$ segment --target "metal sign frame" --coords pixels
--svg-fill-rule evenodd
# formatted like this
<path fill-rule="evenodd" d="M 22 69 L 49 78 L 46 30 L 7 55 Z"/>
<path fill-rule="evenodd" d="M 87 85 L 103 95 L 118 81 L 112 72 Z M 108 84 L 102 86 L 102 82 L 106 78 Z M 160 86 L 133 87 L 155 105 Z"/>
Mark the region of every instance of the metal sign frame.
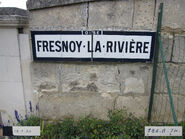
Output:
<path fill-rule="evenodd" d="M 151 62 L 153 57 L 154 46 L 155 38 L 155 32 L 140 32 L 118 31 L 31 31 L 32 45 L 33 57 L 34 61 L 111 61 L 130 62 Z M 117 36 L 123 36 L 121 35 L 128 36 L 139 36 L 143 37 L 146 36 L 146 37 L 150 36 L 151 38 L 150 54 L 149 58 L 145 59 L 139 58 L 106 58 L 102 57 L 98 58 L 94 57 L 95 52 L 92 51 L 90 56 L 86 58 L 73 57 L 69 58 L 61 57 L 39 57 L 37 56 L 36 47 L 35 36 L 38 35 L 78 35 L 88 35 L 91 37 L 90 42 L 91 40 L 90 46 L 92 50 L 95 36 L 103 35 L 110 36 L 108 35 Z"/>

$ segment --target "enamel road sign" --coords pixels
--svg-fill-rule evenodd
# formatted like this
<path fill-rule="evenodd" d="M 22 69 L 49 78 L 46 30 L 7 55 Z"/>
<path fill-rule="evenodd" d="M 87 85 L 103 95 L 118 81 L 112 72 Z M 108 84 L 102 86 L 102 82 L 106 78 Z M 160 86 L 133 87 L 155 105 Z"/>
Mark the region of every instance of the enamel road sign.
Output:
<path fill-rule="evenodd" d="M 154 42 L 155 32 L 133 32 L 111 31 L 97 31 L 93 32 L 89 31 L 32 31 L 32 40 L 33 56 L 34 60 L 51 60 L 55 61 L 60 60 L 78 60 L 91 61 L 89 60 L 98 61 L 151 61 L 153 56 Z"/>

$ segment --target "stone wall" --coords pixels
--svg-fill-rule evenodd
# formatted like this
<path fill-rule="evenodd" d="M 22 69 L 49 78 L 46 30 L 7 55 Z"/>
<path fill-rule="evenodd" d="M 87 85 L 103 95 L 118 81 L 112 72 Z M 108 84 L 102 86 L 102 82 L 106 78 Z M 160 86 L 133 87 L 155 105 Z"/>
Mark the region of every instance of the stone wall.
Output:
<path fill-rule="evenodd" d="M 162 30 L 162 40 L 166 63 L 167 68 L 168 72 L 168 76 L 171 89 L 173 94 L 173 98 L 175 109 L 176 114 L 178 121 L 183 121 L 185 120 L 184 113 L 185 107 L 184 103 L 185 97 L 184 89 L 185 83 L 185 63 L 184 59 L 185 55 L 185 18 L 184 14 L 183 14 L 185 10 L 184 5 L 185 7 L 185 2 L 180 0 L 174 0 L 176 1 L 171 0 L 167 2 L 167 1 L 158 0 L 156 4 L 159 5 L 160 2 L 164 2 Z M 166 84 L 164 74 L 163 68 L 161 62 L 161 53 L 159 53 L 159 60 L 157 76 L 157 82 L 155 92 L 154 103 L 153 108 L 152 119 L 153 121 L 164 122 L 173 122 L 173 117 L 171 111 L 169 98 Z"/>
<path fill-rule="evenodd" d="M 21 53 L 23 47 L 25 48 L 29 48 L 29 44 L 26 45 L 28 47 L 25 47 L 25 44 L 24 45 L 20 45 L 20 43 L 24 42 L 23 39 L 20 39 L 20 32 L 18 28 L 22 28 L 23 30 L 27 28 L 28 18 L 27 11 L 25 10 L 20 9 L 16 8 L 7 8 L 1 7 L 0 10 L 0 114 L 2 117 L 2 121 L 4 125 L 8 125 L 11 124 L 16 123 L 15 112 L 15 110 L 20 114 L 23 116 L 26 114 L 26 110 L 25 93 L 24 87 L 23 76 L 22 76 L 24 72 L 21 67 L 22 66 Z M 31 74 L 27 74 L 28 77 Z"/>
<path fill-rule="evenodd" d="M 148 107 L 152 76 L 152 63 L 143 63 L 97 62 L 33 62 L 31 63 L 33 92 L 38 98 L 39 107 L 41 116 L 47 119 L 61 119 L 68 115 L 73 115 L 77 118 L 80 116 L 91 114 L 100 118 L 106 119 L 107 111 L 110 109 L 120 109 L 124 108 L 133 113 L 139 117 L 146 117 Z M 111 0 L 107 1 L 89 0 L 66 1 L 68 0 L 51 1 L 45 0 L 40 1 L 36 0 L 28 0 L 27 4 L 28 6 L 30 16 L 29 23 L 30 30 L 36 31 L 40 30 L 42 31 L 85 30 L 116 30 L 120 31 L 135 30 L 156 31 L 157 17 L 157 13 L 160 2 L 164 2 L 163 31 L 165 34 L 163 37 L 166 59 L 166 61 L 175 62 L 184 62 L 184 58 L 177 58 L 181 55 L 175 56 L 178 51 L 175 44 L 177 39 L 181 38 L 178 33 L 182 34 L 185 29 L 185 19 L 184 12 L 185 2 L 181 0 Z"/>

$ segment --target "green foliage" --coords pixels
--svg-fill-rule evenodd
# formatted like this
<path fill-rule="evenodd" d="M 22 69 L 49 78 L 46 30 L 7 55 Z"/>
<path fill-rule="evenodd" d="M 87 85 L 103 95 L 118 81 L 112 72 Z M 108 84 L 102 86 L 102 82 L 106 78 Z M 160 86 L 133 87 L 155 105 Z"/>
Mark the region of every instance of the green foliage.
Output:
<path fill-rule="evenodd" d="M 42 120 L 38 117 L 32 115 L 32 117 L 31 115 L 28 119 L 22 120 L 20 120 L 22 121 L 18 123 L 18 125 L 27 126 L 40 126 L 40 121 Z"/>
<path fill-rule="evenodd" d="M 125 124 L 125 132 L 129 135 L 134 138 L 143 138 L 144 136 L 144 126 L 149 124 L 145 121 L 146 120 L 140 118 L 140 119 L 137 118 L 132 115 L 131 115 L 127 117 L 124 122 Z"/>
<path fill-rule="evenodd" d="M 178 125 L 181 126 L 182 126 L 183 137 L 185 137 L 185 121 L 183 122 L 182 122 Z"/>
<path fill-rule="evenodd" d="M 28 120 L 23 120 L 21 121 L 22 125 L 32 126 L 36 126 L 40 125 L 41 129 L 41 136 L 39 137 L 31 137 L 34 139 L 87 139 L 128 139 L 132 138 L 141 139 L 145 138 L 144 135 L 144 126 L 148 125 L 152 125 L 148 123 L 143 119 L 139 118 L 137 118 L 131 114 L 127 114 L 125 111 L 121 110 L 111 110 L 108 112 L 108 116 L 109 120 L 102 120 L 95 118 L 91 116 L 87 116 L 76 121 L 72 118 L 66 118 L 63 120 L 59 122 L 47 122 L 37 117 L 32 116 L 27 119 Z M 183 126 L 183 136 L 185 133 L 185 122 L 180 124 Z"/>

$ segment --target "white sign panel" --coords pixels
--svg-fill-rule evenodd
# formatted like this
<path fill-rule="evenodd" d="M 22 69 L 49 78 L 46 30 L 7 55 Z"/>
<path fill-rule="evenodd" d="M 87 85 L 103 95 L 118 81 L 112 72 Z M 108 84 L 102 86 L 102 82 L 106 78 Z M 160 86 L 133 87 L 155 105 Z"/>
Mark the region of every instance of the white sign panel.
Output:
<path fill-rule="evenodd" d="M 87 59 L 91 57 L 91 35 L 82 35 L 81 32 L 77 32 L 73 31 L 75 32 L 32 32 L 32 42 L 33 47 L 34 59 L 55 59 L 53 60 L 61 59 L 80 58 L 87 58 Z"/>
<path fill-rule="evenodd" d="M 16 136 L 40 136 L 40 126 L 13 126 L 13 135 Z"/>
<path fill-rule="evenodd" d="M 116 35 L 95 35 L 93 38 L 94 42 L 93 45 L 94 50 L 93 57 L 96 58 L 107 58 L 126 59 L 149 59 L 150 57 L 151 47 L 151 41 L 152 37 L 150 36 L 140 36 L 132 35 L 134 36 Z"/>
<path fill-rule="evenodd" d="M 43 32 L 45 31 L 32 31 L 32 40 L 34 60 L 91 60 L 96 61 L 100 60 L 107 61 L 105 60 L 126 61 L 151 61 L 153 54 L 154 39 L 155 33 L 153 32 L 129 32 L 107 31 L 92 32 L 90 31 L 85 32 L 83 31 L 65 31 L 61 32 L 51 31 Z"/>
<path fill-rule="evenodd" d="M 182 126 L 145 126 L 145 136 L 182 136 Z"/>

